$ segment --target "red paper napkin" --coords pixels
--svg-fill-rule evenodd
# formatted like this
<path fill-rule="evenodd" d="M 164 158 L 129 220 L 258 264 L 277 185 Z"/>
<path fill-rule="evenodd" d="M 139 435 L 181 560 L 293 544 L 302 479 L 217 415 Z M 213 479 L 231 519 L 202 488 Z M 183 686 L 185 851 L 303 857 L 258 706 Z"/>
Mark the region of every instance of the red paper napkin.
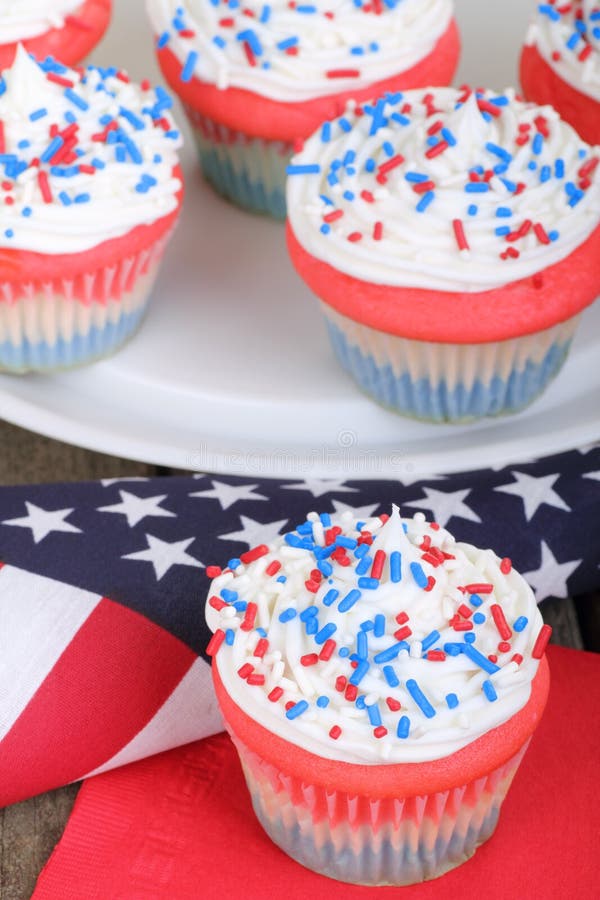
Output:
<path fill-rule="evenodd" d="M 314 874 L 290 859 L 269 840 L 254 818 L 238 760 L 229 738 L 222 734 L 90 779 L 84 784 L 63 837 L 41 875 L 32 900 L 213 900 L 263 900 L 272 896 L 290 900 L 367 900 L 376 890 L 346 885 Z M 496 833 L 467 863 L 437 880 L 406 888 L 378 888 L 377 896 L 410 900 L 448 896 L 486 900 L 501 898 L 552 900 L 598 898 L 600 887 L 600 804 L 597 797 L 600 736 L 600 656 L 558 647 L 549 647 L 552 682 L 547 710 L 503 807 Z"/>

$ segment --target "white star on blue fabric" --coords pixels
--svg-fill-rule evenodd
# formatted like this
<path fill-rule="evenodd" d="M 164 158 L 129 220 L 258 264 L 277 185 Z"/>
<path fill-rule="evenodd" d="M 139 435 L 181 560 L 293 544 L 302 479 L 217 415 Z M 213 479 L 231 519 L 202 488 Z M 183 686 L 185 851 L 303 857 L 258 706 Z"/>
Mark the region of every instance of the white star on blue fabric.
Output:
<path fill-rule="evenodd" d="M 282 489 L 310 492 L 314 498 L 318 498 L 326 494 L 345 492 L 358 492 L 357 488 L 347 486 L 344 479 L 332 479 L 308 478 L 300 482 L 290 484 L 282 485 Z"/>
<path fill-rule="evenodd" d="M 525 516 L 527 521 L 531 520 L 541 505 L 545 504 L 568 512 L 572 510 L 552 487 L 561 475 L 559 474 L 552 474 L 544 476 L 532 476 L 526 473 L 511 471 L 515 479 L 514 483 L 498 486 L 494 490 L 519 497 L 523 500 Z"/>
<path fill-rule="evenodd" d="M 332 503 L 336 514 L 340 514 L 346 511 L 351 512 L 353 517 L 357 520 L 366 520 L 372 517 L 375 511 L 379 508 L 380 504 L 378 503 L 357 507 L 352 506 L 336 499 L 332 499 Z"/>
<path fill-rule="evenodd" d="M 584 473 L 582 477 L 587 478 L 594 480 L 600 481 L 600 471 L 594 471 L 596 472 L 592 472 Z"/>
<path fill-rule="evenodd" d="M 286 525 L 289 520 L 287 519 L 266 523 L 262 523 L 240 514 L 240 520 L 242 527 L 240 530 L 219 536 L 220 540 L 237 541 L 248 544 L 251 548 L 261 544 L 270 544 L 280 533 L 282 527 Z"/>
<path fill-rule="evenodd" d="M 243 500 L 254 500 L 265 501 L 270 499 L 256 492 L 257 484 L 247 485 L 232 485 L 215 480 L 212 480 L 212 489 L 190 493 L 189 496 L 195 498 L 217 499 L 219 502 L 223 511 L 226 510 L 237 502 Z"/>
<path fill-rule="evenodd" d="M 12 526 L 27 528 L 31 530 L 34 542 L 39 543 L 52 532 L 75 533 L 82 533 L 81 529 L 64 520 L 74 512 L 74 508 L 50 511 L 37 506 L 29 501 L 25 501 L 27 512 L 26 516 L 9 520 L 4 520 L 2 524 Z"/>
<path fill-rule="evenodd" d="M 98 508 L 98 511 L 125 515 L 129 527 L 133 527 L 147 517 L 176 517 L 176 514 L 161 507 L 160 504 L 169 495 L 162 495 L 153 497 L 141 498 L 126 491 L 120 490 L 121 503 L 111 505 Z"/>
<path fill-rule="evenodd" d="M 422 509 L 429 509 L 433 514 L 433 518 L 441 527 L 445 527 L 448 521 L 453 517 L 459 517 L 473 522 L 480 523 L 481 519 L 469 506 L 464 503 L 465 498 L 471 493 L 471 489 L 464 489 L 452 492 L 444 492 L 424 486 L 423 490 L 427 498 L 406 502 L 402 505 Z"/>
<path fill-rule="evenodd" d="M 204 564 L 186 552 L 188 547 L 195 541 L 195 537 L 174 542 L 164 541 L 150 534 L 146 534 L 147 548 L 121 557 L 123 559 L 152 563 L 157 581 L 161 580 L 173 566 L 178 565 L 191 566 L 204 569 Z"/>
<path fill-rule="evenodd" d="M 523 573 L 523 576 L 534 589 L 538 603 L 548 597 L 565 598 L 569 596 L 567 581 L 570 576 L 578 567 L 581 563 L 582 559 L 562 563 L 558 562 L 546 542 L 541 541 L 541 561 L 538 569 Z"/>

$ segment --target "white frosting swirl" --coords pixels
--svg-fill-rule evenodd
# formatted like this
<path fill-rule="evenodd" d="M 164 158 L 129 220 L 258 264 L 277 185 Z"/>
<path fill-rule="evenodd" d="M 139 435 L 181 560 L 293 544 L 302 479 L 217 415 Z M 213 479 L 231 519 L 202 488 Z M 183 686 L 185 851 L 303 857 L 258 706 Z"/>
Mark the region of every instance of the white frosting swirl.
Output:
<path fill-rule="evenodd" d="M 355 545 L 361 536 L 351 512 L 331 520 L 342 531 L 335 541 L 348 547 L 330 556 L 323 555 L 330 525 L 313 513 L 297 533 L 277 539 L 260 558 L 219 575 L 212 583 L 206 610 L 208 626 L 222 639 L 214 660 L 227 692 L 241 709 L 269 730 L 320 756 L 355 763 L 418 762 L 446 757 L 511 717 L 527 703 L 539 661 L 531 654 L 543 623 L 532 592 L 522 577 L 492 552 L 454 541 L 448 531 L 428 524 L 421 513 L 403 524 L 396 507 L 386 525 L 377 517 L 363 525 L 373 536 L 373 545 Z M 381 574 L 367 586 L 378 550 L 385 553 Z M 393 553 L 401 553 L 399 578 Z M 342 730 L 336 739 L 329 734 L 337 726 Z M 501 607 L 503 625 L 496 618 Z"/>
<path fill-rule="evenodd" d="M 123 235 L 138 225 L 153 223 L 176 209 L 181 182 L 173 173 L 181 140 L 167 110 L 172 102 L 162 88 L 140 87 L 117 75 L 117 70 L 102 70 L 90 67 L 80 73 L 57 64 L 37 64 L 20 46 L 13 64 L 0 81 L 0 120 L 2 127 L 0 166 L 2 193 L 0 200 L 0 246 L 51 254 L 78 252 Z"/>
<path fill-rule="evenodd" d="M 81 5 L 82 0 L 0 0 L 0 40 L 2 44 L 9 44 L 35 37 L 55 28 L 60 28 L 64 26 L 65 18 Z"/>
<path fill-rule="evenodd" d="M 222 89 L 232 86 L 246 89 L 275 100 L 294 102 L 338 92 L 384 79 L 410 68 L 429 54 L 450 23 L 453 12 L 453 0 L 373 0 L 357 4 L 351 0 L 308 0 L 291 8 L 287 0 L 248 0 L 244 3 L 203 0 L 147 0 L 148 13 L 160 45 L 165 44 L 184 65 L 192 51 L 198 54 L 193 70 L 195 76 Z M 327 77 L 327 72 L 350 69 L 360 73 L 351 77 Z"/>
<path fill-rule="evenodd" d="M 436 88 L 425 95 L 423 91 L 409 91 L 365 107 L 361 116 L 350 111 L 314 134 L 288 167 L 287 204 L 289 220 L 297 239 L 309 253 L 351 276 L 378 284 L 455 291 L 485 291 L 528 276 L 566 257 L 590 235 L 600 222 L 600 179 L 591 162 L 594 152 L 552 108 L 518 102 L 510 89 L 498 97 L 490 91 L 478 96 L 449 88 Z M 462 245 L 455 228 L 463 229 L 466 245 Z"/>
<path fill-rule="evenodd" d="M 600 102 L 600 4 L 595 0 L 573 0 L 573 2 L 552 6 L 548 4 L 540 4 L 535 17 L 529 27 L 525 42 L 528 46 L 535 46 L 548 65 L 558 73 L 561 79 L 577 90 Z"/>

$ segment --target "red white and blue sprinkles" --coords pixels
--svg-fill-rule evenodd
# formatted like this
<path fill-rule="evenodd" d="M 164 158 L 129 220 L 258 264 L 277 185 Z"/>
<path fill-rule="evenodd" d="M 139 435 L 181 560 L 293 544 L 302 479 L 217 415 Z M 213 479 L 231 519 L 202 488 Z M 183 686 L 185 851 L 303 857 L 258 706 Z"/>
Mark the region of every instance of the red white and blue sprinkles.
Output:
<path fill-rule="evenodd" d="M 452 0 L 312 0 L 304 3 L 299 0 L 209 0 L 193 5 L 170 0 L 148 0 L 147 8 L 155 32 L 158 50 L 171 50 L 181 62 L 180 78 L 185 84 L 196 77 L 225 88 L 231 85 L 251 89 L 256 82 L 267 96 L 283 92 L 279 99 L 285 99 L 285 90 L 315 95 L 334 92 L 343 87 L 379 80 L 409 68 L 432 51 L 439 37 L 449 26 L 453 10 Z"/>
<path fill-rule="evenodd" d="M 207 620 L 214 633 L 206 652 L 216 660 L 227 689 L 244 709 L 267 710 L 271 722 L 293 724 L 300 742 L 317 731 L 325 743 L 346 744 L 349 754 L 364 746 L 367 760 L 404 754 L 434 758 L 442 746 L 454 749 L 513 714 L 528 698 L 529 686 L 551 633 L 543 624 L 531 592 L 507 559 L 454 541 L 448 532 L 418 515 L 403 524 L 395 507 L 391 518 L 385 515 L 360 523 L 348 515 L 335 519 L 314 513 L 271 546 L 259 545 L 221 569 L 213 566 L 206 571 L 214 578 L 207 603 Z"/>
<path fill-rule="evenodd" d="M 591 0 L 551 0 L 537 5 L 536 14 L 527 33 L 525 44 L 536 45 L 550 66 L 558 71 L 565 80 L 578 90 L 600 101 L 600 4 Z"/>
<path fill-rule="evenodd" d="M 567 255 L 598 225 L 600 204 L 599 153 L 581 141 L 550 107 L 537 107 L 518 100 L 511 89 L 500 93 L 462 87 L 392 93 L 364 105 L 350 104 L 344 114 L 315 133 L 288 165 L 288 212 L 294 233 L 308 251 L 344 272 L 379 283 L 456 290 L 481 290 L 524 277 Z"/>
<path fill-rule="evenodd" d="M 182 139 L 169 113 L 173 101 L 161 86 L 153 88 L 148 81 L 134 86 L 123 69 L 92 67 L 71 70 L 50 57 L 38 63 L 20 47 L 12 67 L 0 76 L 0 245 L 49 253 L 62 253 L 88 248 L 130 230 L 138 224 L 150 224 L 175 209 L 180 182 L 173 173 Z"/>

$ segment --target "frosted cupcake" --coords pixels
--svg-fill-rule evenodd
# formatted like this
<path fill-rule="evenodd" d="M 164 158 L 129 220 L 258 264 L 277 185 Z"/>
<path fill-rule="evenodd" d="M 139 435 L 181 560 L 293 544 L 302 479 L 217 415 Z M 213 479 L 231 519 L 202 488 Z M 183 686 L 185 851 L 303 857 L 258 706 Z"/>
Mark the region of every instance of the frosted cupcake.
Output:
<path fill-rule="evenodd" d="M 21 47 L 11 69 L 3 72 L 0 100 L 0 167 L 0 369 L 11 371 L 48 370 L 90 361 L 113 351 L 133 333 L 142 318 L 157 269 L 181 204 L 182 184 L 176 158 L 181 139 L 168 113 L 171 101 L 162 88 L 153 89 L 146 83 L 136 87 L 121 70 L 92 68 L 74 71 L 49 59 L 38 65 Z"/>
<path fill-rule="evenodd" d="M 257 817 L 271 838 L 290 855 L 309 868 L 339 880 L 372 885 L 404 885 L 436 877 L 465 861 L 494 832 L 500 806 L 543 710 L 548 688 L 548 668 L 543 655 L 551 630 L 543 624 L 530 588 L 507 559 L 453 540 L 450 534 L 419 515 L 402 522 L 396 507 L 391 515 L 358 522 L 348 512 L 339 517 L 310 514 L 306 522 L 268 546 L 255 547 L 220 573 L 211 584 L 206 620 L 214 633 L 209 645 L 218 700 L 242 763 Z"/>
<path fill-rule="evenodd" d="M 597 154 L 552 109 L 519 102 L 511 90 L 501 94 L 444 88 L 395 94 L 352 110 L 315 132 L 288 168 L 289 248 L 296 270 L 321 300 L 333 347 L 342 364 L 374 399 L 404 414 L 432 421 L 458 422 L 522 409 L 541 392 L 564 363 L 581 310 L 600 294 L 600 185 Z"/>
<path fill-rule="evenodd" d="M 285 168 L 294 147 L 324 120 L 339 114 L 347 97 L 363 98 L 399 88 L 449 83 L 456 67 L 460 49 L 451 0 L 356 0 L 321 0 L 305 5 L 280 1 L 268 4 L 255 0 L 240 5 L 222 0 L 146 0 L 157 43 L 158 58 L 165 77 L 181 99 L 192 124 L 204 173 L 219 193 L 245 208 L 283 218 L 285 214 Z"/>
<path fill-rule="evenodd" d="M 74 65 L 84 59 L 99 41 L 109 24 L 111 12 L 111 0 L 0 0 L 0 71 L 13 63 L 18 44 L 22 45 L 39 60 L 51 55 L 68 65 Z"/>
<path fill-rule="evenodd" d="M 590 144 L 600 144 L 600 5 L 594 0 L 575 0 L 558 5 L 548 3 L 539 4 L 527 34 L 520 61 L 520 80 L 526 98 L 540 104 L 551 104 L 570 125 Z"/>

